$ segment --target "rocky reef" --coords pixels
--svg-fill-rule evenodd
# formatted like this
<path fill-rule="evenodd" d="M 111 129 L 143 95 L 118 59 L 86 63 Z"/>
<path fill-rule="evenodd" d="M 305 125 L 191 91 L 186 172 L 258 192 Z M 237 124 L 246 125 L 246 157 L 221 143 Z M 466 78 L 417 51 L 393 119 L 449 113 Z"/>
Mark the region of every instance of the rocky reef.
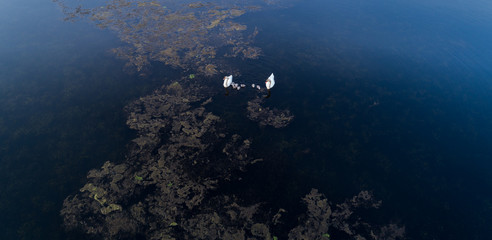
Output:
<path fill-rule="evenodd" d="M 107 162 L 99 169 L 92 170 L 87 174 L 88 181 L 78 193 L 65 199 L 61 213 L 67 230 L 82 232 L 92 239 L 133 239 L 137 238 L 150 239 L 279 239 L 272 230 L 274 225 L 282 224 L 280 218 L 286 213 L 284 209 L 263 211 L 260 203 L 246 204 L 235 196 L 226 195 L 216 190 L 222 182 L 235 180 L 235 171 L 244 171 L 247 165 L 257 162 L 250 154 L 251 140 L 235 134 L 227 132 L 221 119 L 205 108 L 212 100 L 209 96 L 210 89 L 187 78 L 183 78 L 129 104 L 126 108 L 128 115 L 127 125 L 139 134 L 130 145 L 126 159 L 120 164 Z M 381 202 L 374 201 L 371 194 L 364 192 L 341 204 L 332 207 L 325 197 L 313 189 L 303 200 L 307 207 L 306 214 L 299 217 L 299 225 L 291 230 L 288 235 L 288 239 L 328 239 L 333 228 L 355 239 L 397 239 L 403 237 L 394 232 L 401 233 L 403 229 L 395 225 L 387 225 L 377 230 L 361 220 L 352 221 L 356 209 L 362 207 L 378 207 Z"/>

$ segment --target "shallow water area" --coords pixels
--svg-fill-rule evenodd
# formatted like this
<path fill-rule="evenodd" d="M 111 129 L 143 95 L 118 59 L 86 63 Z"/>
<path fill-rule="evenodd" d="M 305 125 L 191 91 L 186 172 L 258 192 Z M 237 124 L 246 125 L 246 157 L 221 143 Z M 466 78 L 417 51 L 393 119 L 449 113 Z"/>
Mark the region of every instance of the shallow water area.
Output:
<path fill-rule="evenodd" d="M 69 1 L 20 6 L 12 1 L 3 2 L 0 8 L 0 96 L 1 174 L 6 180 L 1 185 L 0 207 L 3 239 L 87 239 L 113 236 L 149 238 L 164 233 L 168 237 L 213 239 L 221 234 L 269 239 L 295 239 L 310 213 L 305 209 L 309 199 L 323 205 L 313 188 L 324 194 L 336 213 L 337 206 L 367 189 L 382 203 L 378 209 L 356 210 L 347 220 L 360 218 L 379 231 L 388 223 L 405 226 L 406 239 L 486 239 L 491 233 L 491 155 L 492 51 L 488 46 L 492 39 L 492 5 L 485 1 L 389 1 L 331 0 L 302 2 L 290 1 L 242 1 L 227 2 L 170 4 L 166 1 L 120 1 L 82 5 L 83 9 L 95 9 L 71 22 L 61 21 L 70 11 L 62 13 L 58 3 L 73 3 Z M 343 239 L 356 237 L 335 226 L 337 221 L 332 219 L 331 226 L 315 236 L 321 238 Z M 100 231 L 93 235 L 63 230 L 74 222 L 70 216 Z M 293 117 L 287 124 L 275 127 L 263 119 L 288 110 Z M 234 82 L 246 84 L 239 90 L 222 87 L 222 77 L 234 74 Z M 273 72 L 277 81 L 268 98 L 264 81 Z M 276 109 L 275 114 L 250 117 L 251 105 L 257 113 Z M 253 213 L 251 218 L 231 220 L 227 217 Z M 232 225 L 246 229 L 242 236 Z M 193 41 L 179 39 L 199 34 Z M 260 84 L 261 90 L 252 88 L 250 84 Z"/>

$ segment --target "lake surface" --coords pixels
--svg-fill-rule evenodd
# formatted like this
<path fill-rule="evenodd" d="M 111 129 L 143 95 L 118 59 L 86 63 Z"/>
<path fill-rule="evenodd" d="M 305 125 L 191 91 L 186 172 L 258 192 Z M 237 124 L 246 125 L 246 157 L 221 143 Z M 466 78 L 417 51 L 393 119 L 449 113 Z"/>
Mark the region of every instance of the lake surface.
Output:
<path fill-rule="evenodd" d="M 273 209 L 282 208 L 293 214 L 304 211 L 300 199 L 313 188 L 317 188 L 332 202 L 341 202 L 363 190 L 369 190 L 383 203 L 381 208 L 365 217 L 379 223 L 393 222 L 405 226 L 407 239 L 487 239 L 492 233 L 492 162 L 492 48 L 492 3 L 485 1 L 391 1 L 331 0 L 327 1 L 291 1 L 277 6 L 274 2 L 263 10 L 249 12 L 233 20 L 259 31 L 252 44 L 262 49 L 258 59 L 226 58 L 224 66 L 239 71 L 235 79 L 246 84 L 261 83 L 271 72 L 275 73 L 276 83 L 264 107 L 287 109 L 296 117 L 286 128 L 263 127 L 245 117 L 247 102 L 260 94 L 252 89 L 230 90 L 228 97 L 223 94 L 222 75 L 209 76 L 209 80 L 217 78 L 217 90 L 208 109 L 225 120 L 228 130 L 252 139 L 252 150 L 265 161 L 249 166 L 240 176 L 242 180 L 220 185 L 219 191 L 236 195 L 251 203 L 262 202 Z M 31 1 L 22 4 L 11 0 L 0 3 L 0 174 L 3 180 L 0 186 L 0 239 L 75 239 L 84 237 L 65 233 L 60 215 L 63 200 L 83 188 L 88 170 L 101 167 L 106 160 L 116 163 L 124 161 L 128 143 L 136 136 L 125 124 L 127 118 L 124 107 L 132 101 L 150 93 L 159 86 L 196 72 L 194 68 L 171 67 L 153 59 L 143 72 L 127 71 L 126 61 L 118 58 L 109 50 L 126 45 L 113 29 L 101 29 L 87 18 L 73 22 L 62 21 L 66 16 L 56 3 Z M 296 219 L 292 217 L 285 220 L 292 227 Z M 277 233 L 284 240 L 288 234 Z"/>

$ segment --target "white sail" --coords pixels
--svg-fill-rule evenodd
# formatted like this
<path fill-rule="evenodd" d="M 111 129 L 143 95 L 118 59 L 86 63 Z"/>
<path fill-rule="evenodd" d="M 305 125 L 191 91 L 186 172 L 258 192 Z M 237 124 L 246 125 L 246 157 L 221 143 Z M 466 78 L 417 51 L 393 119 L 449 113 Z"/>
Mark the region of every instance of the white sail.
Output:
<path fill-rule="evenodd" d="M 233 77 L 231 74 L 230 76 L 226 76 L 225 75 L 223 84 L 224 88 L 230 87 L 229 86 L 231 85 L 233 78 Z"/>
<path fill-rule="evenodd" d="M 269 89 L 273 88 L 274 84 L 275 86 L 274 74 L 272 73 L 266 81 L 265 84 L 267 89 Z"/>

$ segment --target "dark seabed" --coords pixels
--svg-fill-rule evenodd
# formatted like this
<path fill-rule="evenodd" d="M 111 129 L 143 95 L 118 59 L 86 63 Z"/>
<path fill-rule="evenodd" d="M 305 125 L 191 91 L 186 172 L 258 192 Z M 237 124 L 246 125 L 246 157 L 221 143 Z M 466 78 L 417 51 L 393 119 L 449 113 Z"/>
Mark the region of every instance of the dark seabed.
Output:
<path fill-rule="evenodd" d="M 306 210 L 300 199 L 316 187 L 331 203 L 340 203 L 363 190 L 371 191 L 382 203 L 381 209 L 362 211 L 361 216 L 375 224 L 394 223 L 405 227 L 407 239 L 489 239 L 492 234 L 492 107 L 492 3 L 485 1 L 412 1 L 314 0 L 305 1 L 272 1 L 263 10 L 247 12 L 233 20 L 247 26 L 249 32 L 257 26 L 258 34 L 250 45 L 261 48 L 262 54 L 256 59 L 217 57 L 217 73 L 203 77 L 215 84 L 207 110 L 222 118 L 226 130 L 252 140 L 251 155 L 264 160 L 247 167 L 232 180 L 220 184 L 215 192 L 237 196 L 246 204 L 260 203 L 275 214 L 279 208 L 287 210 L 283 225 L 271 230 L 278 239 L 287 239 L 289 230 L 297 225 L 298 216 Z M 0 2 L 0 177 L 0 239 L 92 239 L 74 232 L 65 233 L 60 213 L 64 199 L 79 192 L 86 182 L 89 170 L 99 168 L 107 161 L 117 164 L 125 160 L 130 142 L 137 134 L 126 125 L 125 106 L 158 88 L 195 72 L 200 79 L 199 66 L 191 65 L 171 67 L 154 58 L 140 71 L 129 69 L 126 60 L 117 58 L 110 50 L 125 45 L 113 28 L 99 29 L 90 17 L 74 21 L 62 21 L 66 16 L 57 3 L 28 0 L 26 4 L 8 0 Z M 294 120 L 284 128 L 261 126 L 247 118 L 247 102 L 266 93 L 253 90 L 249 85 L 262 83 L 271 72 L 275 73 L 276 84 L 263 107 L 287 109 L 294 115 Z M 246 89 L 233 90 L 225 97 L 221 79 L 230 68 L 235 71 L 235 81 L 247 84 Z M 340 239 L 346 235 L 331 231 L 332 239 Z"/>

